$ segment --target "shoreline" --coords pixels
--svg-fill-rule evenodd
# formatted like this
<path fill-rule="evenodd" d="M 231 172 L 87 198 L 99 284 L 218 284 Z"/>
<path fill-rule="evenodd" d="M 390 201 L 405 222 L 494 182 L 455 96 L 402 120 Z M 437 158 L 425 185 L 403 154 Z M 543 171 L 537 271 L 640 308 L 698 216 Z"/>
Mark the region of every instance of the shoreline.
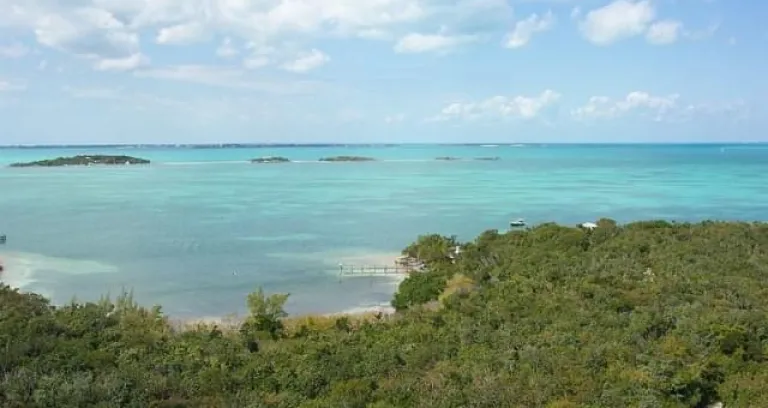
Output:
<path fill-rule="evenodd" d="M 330 321 L 334 322 L 341 318 L 346 317 L 353 321 L 360 322 L 394 315 L 396 312 L 393 306 L 374 306 L 367 308 L 358 308 L 340 312 L 320 314 L 304 314 L 290 315 L 281 319 L 288 329 L 294 329 L 304 325 L 315 325 Z M 170 326 L 175 329 L 180 330 L 193 330 L 201 328 L 216 328 L 228 331 L 238 330 L 248 317 L 234 314 L 233 315 L 217 316 L 210 316 L 186 318 L 174 318 L 171 316 L 165 316 Z"/>
<path fill-rule="evenodd" d="M 116 266 L 104 264 L 95 261 L 79 260 L 50 257 L 44 255 L 18 252 L 5 249 L 0 252 L 0 262 L 3 266 L 0 276 L 0 283 L 25 293 L 40 293 L 50 299 L 52 305 L 61 306 L 68 302 L 54 302 L 51 296 L 54 289 L 36 286 L 41 277 L 36 275 L 36 268 L 30 268 L 30 264 L 41 261 L 47 268 L 61 261 L 67 261 L 66 269 L 78 270 L 104 267 L 116 273 Z M 346 280 L 356 280 L 360 278 L 376 281 L 392 290 L 386 302 L 381 299 L 352 303 L 334 311 L 319 313 L 307 310 L 295 314 L 291 313 L 284 319 L 288 321 L 312 319 L 325 319 L 345 317 L 361 318 L 377 314 L 388 315 L 396 312 L 389 302 L 406 276 L 394 275 L 390 276 L 359 276 L 342 278 Z M 199 326 L 239 327 L 248 315 L 246 311 L 207 315 L 179 315 L 164 312 L 163 316 L 173 328 L 191 328 Z M 337 260 L 344 264 L 367 265 L 393 265 L 400 253 L 370 250 L 346 249 L 322 254 L 323 264 L 336 266 L 329 259 Z M 147 308 L 152 308 L 149 303 L 143 302 L 138 305 Z M 35 257 L 30 261 L 21 257 L 30 255 Z M 97 299 L 87 300 L 83 299 L 79 302 L 97 302 Z M 340 277 L 328 275 L 328 279 L 335 280 Z M 70 297 L 77 298 L 77 293 Z M 58 271 L 64 275 L 66 271 Z M 253 286 L 255 291 L 259 286 Z M 279 289 L 273 293 L 280 293 Z"/>

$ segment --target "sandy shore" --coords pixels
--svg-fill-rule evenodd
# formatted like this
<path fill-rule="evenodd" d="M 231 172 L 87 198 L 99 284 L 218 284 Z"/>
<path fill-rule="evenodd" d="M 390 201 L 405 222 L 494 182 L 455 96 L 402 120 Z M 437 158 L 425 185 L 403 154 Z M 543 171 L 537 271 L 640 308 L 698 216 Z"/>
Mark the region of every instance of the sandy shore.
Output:
<path fill-rule="evenodd" d="M 287 321 L 298 321 L 316 318 L 337 318 L 346 316 L 354 318 L 363 318 L 377 314 L 386 315 L 390 315 L 395 313 L 395 309 L 391 306 L 387 305 L 378 305 L 380 306 L 361 307 L 333 313 L 319 314 L 311 314 L 291 315 L 284 319 Z M 217 326 L 221 328 L 238 328 L 248 316 L 230 315 L 228 316 L 209 316 L 189 318 L 182 318 L 176 319 L 169 317 L 170 323 L 175 327 L 182 327 L 193 328 L 199 326 Z"/>

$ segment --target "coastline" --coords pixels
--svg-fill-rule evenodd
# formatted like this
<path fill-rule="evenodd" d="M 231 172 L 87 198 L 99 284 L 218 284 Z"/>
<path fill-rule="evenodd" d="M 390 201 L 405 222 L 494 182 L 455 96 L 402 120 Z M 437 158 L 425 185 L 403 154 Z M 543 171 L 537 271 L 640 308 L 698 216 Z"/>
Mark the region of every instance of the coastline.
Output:
<path fill-rule="evenodd" d="M 23 252 L 3 250 L 0 254 L 4 269 L 0 274 L 0 282 L 23 292 L 40 293 L 49 298 L 58 290 L 56 286 L 48 286 L 51 274 L 61 277 L 68 275 L 73 276 L 78 272 L 87 274 L 120 273 L 116 266 L 95 261 L 61 258 Z M 370 299 L 355 304 L 351 304 L 336 311 L 315 313 L 310 310 L 290 314 L 285 318 L 285 322 L 332 319 L 346 316 L 353 320 L 371 318 L 377 315 L 389 315 L 395 312 L 389 301 Z M 377 252 L 373 250 L 350 249 L 337 251 L 309 254 L 310 258 L 322 259 L 324 264 L 333 267 L 333 272 L 338 263 L 361 265 L 393 265 L 399 253 L 393 252 Z M 247 317 L 247 311 L 207 315 L 180 316 L 172 312 L 163 314 L 172 328 L 191 329 L 201 326 L 237 329 Z M 383 288 L 392 296 L 396 292 L 399 285 L 406 276 L 395 275 L 391 276 L 359 276 L 343 278 L 347 280 L 369 280 Z M 157 302 L 141 302 L 141 306 L 148 307 Z M 332 280 L 340 279 L 335 273 L 326 278 Z M 73 293 L 68 298 L 77 298 L 83 294 Z M 67 302 L 55 302 L 51 299 L 52 304 L 59 305 Z M 279 288 L 272 293 L 281 293 Z M 96 302 L 98 299 L 84 300 Z"/>
<path fill-rule="evenodd" d="M 290 315 L 282 319 L 285 325 L 289 328 L 299 327 L 303 324 L 311 325 L 330 321 L 334 321 L 340 318 L 346 317 L 355 322 L 361 322 L 367 320 L 375 320 L 381 317 L 390 316 L 396 313 L 394 307 L 387 305 L 356 308 L 334 313 L 318 314 L 304 314 Z M 248 317 L 234 314 L 223 316 L 209 316 L 185 318 L 175 318 L 171 316 L 165 316 L 172 328 L 183 330 L 194 330 L 200 328 L 211 328 L 215 327 L 227 331 L 237 330 L 244 322 Z"/>
<path fill-rule="evenodd" d="M 318 320 L 335 320 L 342 317 L 347 317 L 354 321 L 359 321 L 376 318 L 376 316 L 389 316 L 395 313 L 395 309 L 390 302 L 374 304 L 367 303 L 346 308 L 337 312 L 317 313 L 304 313 L 290 314 L 282 320 L 289 326 L 293 323 L 307 322 L 311 323 Z M 215 326 L 221 329 L 230 330 L 239 328 L 248 316 L 235 313 L 217 316 L 199 316 L 180 318 L 171 315 L 166 316 L 173 327 L 190 330 L 200 327 L 211 327 Z M 368 251 L 351 251 L 342 251 L 331 253 L 345 264 L 385 265 L 394 264 L 399 254 L 395 253 L 380 253 Z M 407 276 L 403 275 L 394 275 L 385 277 L 365 276 L 349 277 L 345 279 L 373 279 L 386 280 L 391 286 L 391 295 L 394 296 L 400 284 Z M 324 259 L 328 259 L 329 253 L 324 253 Z"/>

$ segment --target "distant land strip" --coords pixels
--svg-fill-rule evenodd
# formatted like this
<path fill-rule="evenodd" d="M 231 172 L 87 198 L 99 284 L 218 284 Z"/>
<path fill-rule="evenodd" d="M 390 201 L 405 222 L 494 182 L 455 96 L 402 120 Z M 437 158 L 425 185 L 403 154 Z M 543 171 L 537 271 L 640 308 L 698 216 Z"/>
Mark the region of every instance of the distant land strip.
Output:
<path fill-rule="evenodd" d="M 259 148 L 327 148 L 350 147 L 362 148 L 401 147 L 460 146 L 477 147 L 530 147 L 541 146 L 602 147 L 656 147 L 661 146 L 672 147 L 676 146 L 683 147 L 697 147 L 760 145 L 768 145 L 768 142 L 713 142 L 691 143 L 566 143 L 550 142 L 546 143 L 514 142 L 488 142 L 486 143 L 358 143 L 231 143 L 207 144 L 184 143 L 148 144 L 22 144 L 0 145 L 0 149 L 55 149 L 108 148 L 121 149 L 132 148 L 136 149 L 145 148 L 210 149 Z"/>

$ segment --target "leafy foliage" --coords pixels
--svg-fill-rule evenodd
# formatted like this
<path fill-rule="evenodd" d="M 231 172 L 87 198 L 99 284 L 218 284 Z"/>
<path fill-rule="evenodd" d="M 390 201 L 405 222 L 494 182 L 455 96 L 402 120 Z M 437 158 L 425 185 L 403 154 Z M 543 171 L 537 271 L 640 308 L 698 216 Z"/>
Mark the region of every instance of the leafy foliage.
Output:
<path fill-rule="evenodd" d="M 183 330 L 176 327 L 158 309 L 141 308 L 127 294 L 115 300 L 52 307 L 44 298 L 0 286 L 0 407 L 331 407 L 378 408 L 409 407 L 706 407 L 720 401 L 727 407 L 768 407 L 768 285 L 768 224 L 707 222 L 692 224 L 651 221 L 619 226 L 611 220 L 601 220 L 593 230 L 549 224 L 504 234 L 490 230 L 465 245 L 455 262 L 445 255 L 458 244 L 454 237 L 424 236 L 403 252 L 423 260 L 427 269 L 405 280 L 392 301 L 400 311 L 392 316 L 357 320 L 352 316 L 292 319 L 282 310 L 288 295 L 267 295 L 261 289 L 248 297 L 249 315 L 234 332 L 205 324 Z"/>
<path fill-rule="evenodd" d="M 148 164 L 151 162 L 145 159 L 121 155 L 79 155 L 70 157 L 60 157 L 53 159 L 11 164 L 10 167 L 49 167 L 72 166 L 101 165 L 115 165 L 138 164 Z"/>

